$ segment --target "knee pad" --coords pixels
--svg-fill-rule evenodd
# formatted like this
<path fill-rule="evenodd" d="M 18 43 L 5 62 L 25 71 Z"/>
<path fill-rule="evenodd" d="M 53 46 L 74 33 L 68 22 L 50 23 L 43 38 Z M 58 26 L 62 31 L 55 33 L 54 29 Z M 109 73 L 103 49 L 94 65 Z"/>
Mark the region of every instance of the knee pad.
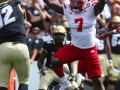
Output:
<path fill-rule="evenodd" d="M 28 90 L 28 85 L 26 84 L 21 84 L 20 83 L 19 88 L 18 90 Z"/>
<path fill-rule="evenodd" d="M 9 90 L 5 87 L 0 87 L 0 90 Z"/>

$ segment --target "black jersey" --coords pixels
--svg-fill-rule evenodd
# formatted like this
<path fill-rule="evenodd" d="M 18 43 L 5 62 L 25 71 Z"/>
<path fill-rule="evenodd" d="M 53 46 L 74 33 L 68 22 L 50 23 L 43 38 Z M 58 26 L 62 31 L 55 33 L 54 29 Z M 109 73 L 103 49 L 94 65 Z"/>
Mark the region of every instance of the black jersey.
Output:
<path fill-rule="evenodd" d="M 106 53 L 105 50 L 105 40 L 101 40 L 97 43 L 96 47 L 97 45 L 98 54 L 105 54 Z M 107 30 L 103 28 L 101 29 L 97 32 L 97 34 L 98 36 L 103 34 L 107 33 Z"/>
<path fill-rule="evenodd" d="M 105 41 L 104 40 L 100 40 L 99 43 L 97 43 L 96 47 L 97 45 L 98 54 L 105 54 L 105 44 L 104 46 Z"/>
<path fill-rule="evenodd" d="M 112 53 L 116 54 L 120 54 L 120 33 L 115 33 L 117 34 L 112 34 L 110 38 L 111 47 Z"/>
<path fill-rule="evenodd" d="M 51 68 L 50 61 L 51 63 L 51 58 L 53 55 L 53 54 L 59 50 L 55 45 L 53 41 L 54 40 L 45 42 L 44 41 L 43 48 L 48 54 L 47 55 L 47 60 L 45 66 L 49 68 Z M 66 41 L 65 45 L 69 43 L 69 41 Z"/>
<path fill-rule="evenodd" d="M 26 43 L 25 31 L 24 24 L 24 18 L 23 14 L 20 9 L 18 5 L 20 2 L 17 0 L 13 0 L 9 2 L 8 3 L 0 4 L 0 44 L 6 42 L 22 43 Z"/>

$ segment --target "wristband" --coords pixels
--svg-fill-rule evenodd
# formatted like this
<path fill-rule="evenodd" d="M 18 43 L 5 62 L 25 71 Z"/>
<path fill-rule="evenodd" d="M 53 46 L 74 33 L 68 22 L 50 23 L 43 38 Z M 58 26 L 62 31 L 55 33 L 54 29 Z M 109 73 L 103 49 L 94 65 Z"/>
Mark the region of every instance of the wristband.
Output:
<path fill-rule="evenodd" d="M 42 66 L 38 66 L 39 70 L 43 69 L 42 68 Z"/>
<path fill-rule="evenodd" d="M 104 38 L 105 36 L 105 34 L 103 34 L 102 33 L 101 38 Z"/>
<path fill-rule="evenodd" d="M 115 33 L 119 32 L 119 28 L 117 28 L 113 30 L 113 33 Z"/>

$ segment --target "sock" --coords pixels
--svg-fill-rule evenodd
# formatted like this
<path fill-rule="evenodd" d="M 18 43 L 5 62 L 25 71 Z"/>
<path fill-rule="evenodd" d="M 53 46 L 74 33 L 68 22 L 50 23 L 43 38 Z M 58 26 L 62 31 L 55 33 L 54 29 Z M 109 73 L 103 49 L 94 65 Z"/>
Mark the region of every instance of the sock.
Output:
<path fill-rule="evenodd" d="M 0 90 L 9 90 L 5 87 L 0 87 Z"/>
<path fill-rule="evenodd" d="M 60 80 L 62 83 L 67 81 L 67 77 L 65 75 L 62 77 L 60 77 Z"/>
<path fill-rule="evenodd" d="M 18 90 L 28 90 L 28 85 L 26 84 L 21 84 L 20 83 L 19 88 Z"/>
<path fill-rule="evenodd" d="M 62 67 L 54 68 L 53 67 L 54 72 L 60 77 L 63 77 L 64 75 L 63 67 L 61 66 Z"/>

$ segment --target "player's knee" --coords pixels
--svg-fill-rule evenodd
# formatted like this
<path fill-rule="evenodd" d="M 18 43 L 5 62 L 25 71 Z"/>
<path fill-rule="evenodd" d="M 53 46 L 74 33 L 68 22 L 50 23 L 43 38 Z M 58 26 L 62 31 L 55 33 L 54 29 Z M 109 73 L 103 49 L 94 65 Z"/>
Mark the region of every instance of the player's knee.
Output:
<path fill-rule="evenodd" d="M 0 87 L 0 90 L 9 90 L 5 87 Z"/>
<path fill-rule="evenodd" d="M 51 64 L 53 68 L 54 68 L 58 67 L 62 65 L 61 61 L 57 58 L 53 57 L 51 61 Z"/>
<path fill-rule="evenodd" d="M 28 90 L 28 85 L 26 84 L 21 84 L 20 83 L 19 88 L 18 90 Z"/>

